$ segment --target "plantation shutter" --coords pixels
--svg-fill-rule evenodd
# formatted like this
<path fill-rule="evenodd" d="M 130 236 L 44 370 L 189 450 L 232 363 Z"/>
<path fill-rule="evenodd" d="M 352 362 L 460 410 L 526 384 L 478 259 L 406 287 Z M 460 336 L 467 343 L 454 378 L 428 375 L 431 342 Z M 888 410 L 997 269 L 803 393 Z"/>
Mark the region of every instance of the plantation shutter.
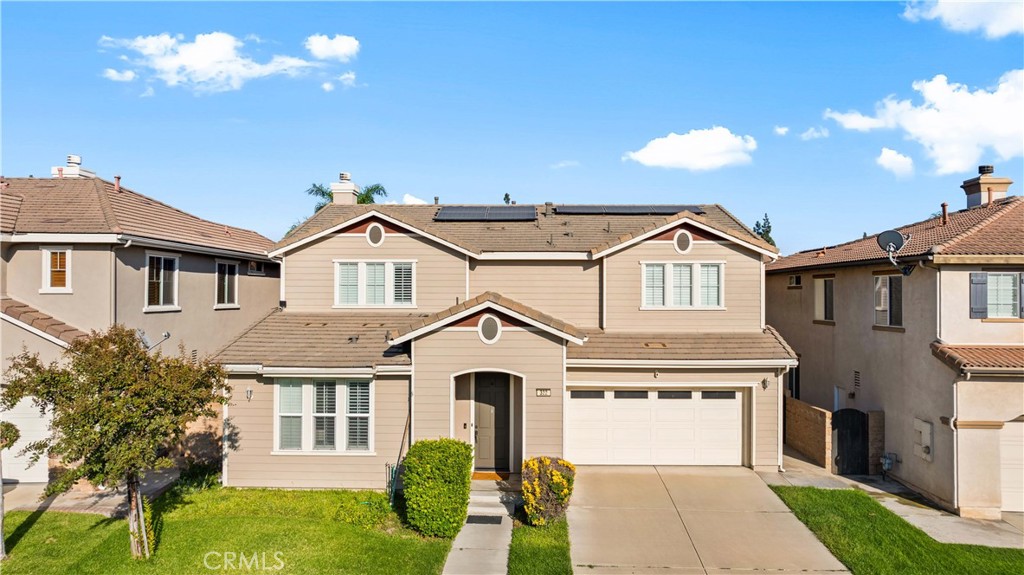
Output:
<path fill-rule="evenodd" d="M 651 264 L 645 266 L 645 305 L 650 306 L 665 306 L 664 287 L 664 266 Z"/>
<path fill-rule="evenodd" d="M 338 305 L 354 305 L 358 304 L 358 264 L 354 263 L 338 263 Z"/>
<path fill-rule="evenodd" d="M 983 319 L 988 317 L 988 303 L 987 299 L 988 285 L 987 287 L 988 274 L 984 272 L 974 272 L 970 274 L 970 318 L 975 319 Z"/>
<path fill-rule="evenodd" d="M 347 450 L 369 450 L 370 386 L 369 382 L 349 382 L 347 388 Z"/>
<path fill-rule="evenodd" d="M 50 254 L 50 288 L 62 288 L 67 287 L 66 267 L 67 259 L 67 252 L 61 251 L 52 251 Z"/>
<path fill-rule="evenodd" d="M 393 304 L 412 304 L 412 294 L 413 290 L 412 281 L 412 263 L 395 263 L 393 273 L 394 279 L 393 284 L 394 288 L 393 299 Z"/>
<path fill-rule="evenodd" d="M 714 307 L 721 305 L 720 296 L 720 266 L 716 264 L 714 265 L 701 265 L 701 305 Z"/>
<path fill-rule="evenodd" d="M 673 305 L 679 307 L 691 305 L 692 291 L 692 266 L 688 264 L 674 264 L 673 269 Z"/>
<path fill-rule="evenodd" d="M 336 396 L 336 384 L 332 382 L 316 382 L 314 389 L 314 449 L 335 449 L 335 417 L 337 401 Z"/>
<path fill-rule="evenodd" d="M 369 305 L 385 305 L 385 263 L 368 263 L 364 265 L 366 278 L 365 283 L 365 303 Z"/>
<path fill-rule="evenodd" d="M 302 383 L 281 383 L 279 387 L 279 450 L 302 450 Z"/>
<path fill-rule="evenodd" d="M 889 276 L 889 325 L 894 326 L 902 326 L 902 276 Z"/>

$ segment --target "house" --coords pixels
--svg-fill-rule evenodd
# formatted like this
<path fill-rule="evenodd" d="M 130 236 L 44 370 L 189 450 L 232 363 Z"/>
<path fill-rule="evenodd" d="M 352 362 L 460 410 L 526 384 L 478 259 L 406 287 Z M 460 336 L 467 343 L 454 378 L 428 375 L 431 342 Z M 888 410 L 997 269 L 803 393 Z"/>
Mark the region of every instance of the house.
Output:
<path fill-rule="evenodd" d="M 110 182 L 81 167 L 80 157 L 70 155 L 68 165 L 54 168 L 52 178 L 4 178 L 0 195 L 0 309 L 3 367 L 6 371 L 10 357 L 25 349 L 38 353 L 45 362 L 57 359 L 70 342 L 92 330 L 104 330 L 117 322 L 141 330 L 154 348 L 175 355 L 180 342 L 192 356 L 208 356 L 279 302 L 279 265 L 265 254 L 274 242 L 254 232 L 200 219 L 122 186 L 119 177 Z M 19 425 L 23 439 L 4 455 L 4 481 L 47 481 L 47 464 L 28 465 L 28 459 L 16 455 L 23 445 L 45 436 L 47 422 L 26 400 L 3 416 Z M 219 434 L 221 424 L 211 425 L 210 433 Z"/>
<path fill-rule="evenodd" d="M 282 261 L 282 306 L 249 327 L 219 353 L 235 391 L 224 415 L 237 432 L 236 446 L 226 452 L 223 479 L 226 486 L 384 488 L 386 464 L 394 465 L 413 441 L 450 436 L 474 444 L 476 471 L 517 472 L 523 459 L 540 455 L 563 456 L 578 464 L 653 465 L 730 465 L 777 470 L 781 463 L 781 377 L 796 364 L 794 352 L 764 320 L 764 268 L 778 253 L 719 205 L 517 205 L 503 206 L 399 205 L 356 205 L 357 187 L 345 173 L 332 186 L 334 201 L 279 242 L 269 253 Z"/>
<path fill-rule="evenodd" d="M 1011 180 L 992 176 L 990 166 L 981 166 L 980 175 L 963 183 L 968 208 L 950 213 L 944 202 L 941 214 L 896 229 L 908 239 L 896 255 L 899 266 L 907 266 L 908 276 L 891 263 L 873 236 L 781 258 L 767 266 L 768 320 L 777 327 L 800 356 L 799 376 L 791 378 L 789 396 L 828 410 L 884 411 L 884 451 L 894 455 L 893 477 L 963 516 L 997 518 L 1001 511 L 1024 511 L 1024 237 L 1024 197 L 1006 197 Z"/>

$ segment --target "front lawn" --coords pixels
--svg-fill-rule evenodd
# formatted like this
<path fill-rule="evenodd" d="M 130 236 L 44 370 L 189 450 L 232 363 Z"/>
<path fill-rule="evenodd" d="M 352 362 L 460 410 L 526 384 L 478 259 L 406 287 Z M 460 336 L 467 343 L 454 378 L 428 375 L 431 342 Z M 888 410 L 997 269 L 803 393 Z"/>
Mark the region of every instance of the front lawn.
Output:
<path fill-rule="evenodd" d="M 386 495 L 372 492 L 249 490 L 214 488 L 191 493 L 178 489 L 163 495 L 154 505 L 158 531 L 156 555 L 149 561 L 135 561 L 129 558 L 127 527 L 125 520 L 110 520 L 97 515 L 56 512 L 10 512 L 5 525 L 8 559 L 3 565 L 3 575 L 52 573 L 99 574 L 169 574 L 219 572 L 271 572 L 285 574 L 358 573 L 363 574 L 440 573 L 450 546 L 450 541 L 424 538 L 403 527 L 387 506 Z"/>
<path fill-rule="evenodd" d="M 572 573 L 567 521 L 564 517 L 545 526 L 535 527 L 522 524 L 517 522 L 513 529 L 508 561 L 508 575 L 566 575 Z"/>
<path fill-rule="evenodd" d="M 1024 573 L 1024 550 L 940 543 L 885 508 L 864 492 L 852 490 L 827 490 L 805 487 L 773 486 L 774 491 L 854 575 L 881 574 L 931 575 L 945 573 L 993 574 Z"/>

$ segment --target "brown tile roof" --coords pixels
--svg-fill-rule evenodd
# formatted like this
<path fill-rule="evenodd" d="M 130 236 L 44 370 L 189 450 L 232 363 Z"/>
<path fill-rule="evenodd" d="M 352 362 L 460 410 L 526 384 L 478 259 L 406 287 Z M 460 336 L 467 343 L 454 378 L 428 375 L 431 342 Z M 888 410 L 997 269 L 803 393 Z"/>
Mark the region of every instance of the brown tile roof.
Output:
<path fill-rule="evenodd" d="M 757 236 L 730 213 L 717 204 L 699 206 L 705 213 L 699 217 L 687 212 L 666 217 L 662 215 L 565 215 L 555 212 L 548 216 L 543 215 L 544 205 L 532 206 L 538 210 L 537 221 L 489 222 L 435 222 L 433 218 L 441 205 L 345 205 L 329 204 L 276 244 L 273 249 L 283 248 L 373 210 L 474 253 L 506 251 L 553 252 L 595 252 L 628 240 L 640 234 L 679 219 L 685 215 L 712 228 L 774 252 L 778 251 Z"/>
<path fill-rule="evenodd" d="M 947 224 L 943 225 L 941 216 L 897 228 L 901 232 L 912 236 L 896 256 L 901 259 L 918 257 L 928 254 L 959 255 L 1024 255 L 1024 197 L 1014 196 L 981 206 L 950 213 Z M 833 246 L 800 252 L 782 258 L 765 266 L 768 273 L 881 261 L 887 258 L 876 242 L 876 235 L 865 238 Z"/>
<path fill-rule="evenodd" d="M 262 255 L 274 245 L 271 240 L 255 232 L 202 219 L 121 186 L 117 192 L 113 184 L 99 178 L 5 178 L 2 193 L 3 233 L 107 233 L 124 234 L 258 255 Z M 9 221 L 8 209 L 12 210 L 13 221 Z"/>
<path fill-rule="evenodd" d="M 345 368 L 412 364 L 405 346 L 390 346 L 385 341 L 385 335 L 388 330 L 411 322 L 422 315 L 394 313 L 334 312 L 309 313 L 303 312 L 286 312 L 276 309 L 247 329 L 216 353 L 214 359 L 223 364 L 260 364 L 266 367 L 306 367 Z"/>
<path fill-rule="evenodd" d="M 1024 376 L 1024 346 L 967 346 L 942 344 L 934 341 L 931 346 L 934 355 L 955 369 L 963 372 L 982 371 L 1003 371 L 1016 372 L 1019 376 Z"/>
<path fill-rule="evenodd" d="M 464 311 L 485 303 L 493 303 L 524 316 L 553 329 L 562 332 L 578 339 L 586 339 L 586 333 L 574 326 L 528 306 L 494 292 L 486 292 L 439 312 L 422 317 L 416 321 L 400 327 L 390 333 L 392 340 L 422 328 L 442 321 Z"/>
<path fill-rule="evenodd" d="M 0 299 L 0 313 L 46 333 L 67 343 L 71 343 L 77 339 L 88 335 L 87 333 L 58 320 L 28 305 L 3 295 Z"/>
<path fill-rule="evenodd" d="M 762 332 L 714 333 L 604 333 L 592 334 L 584 345 L 570 345 L 567 349 L 567 359 L 636 360 L 656 361 L 661 360 L 794 360 L 798 357 L 775 329 L 769 326 Z"/>
<path fill-rule="evenodd" d="M 14 231 L 16 221 L 17 221 L 23 199 L 20 195 L 6 194 L 0 195 L 0 232 L 7 233 Z"/>

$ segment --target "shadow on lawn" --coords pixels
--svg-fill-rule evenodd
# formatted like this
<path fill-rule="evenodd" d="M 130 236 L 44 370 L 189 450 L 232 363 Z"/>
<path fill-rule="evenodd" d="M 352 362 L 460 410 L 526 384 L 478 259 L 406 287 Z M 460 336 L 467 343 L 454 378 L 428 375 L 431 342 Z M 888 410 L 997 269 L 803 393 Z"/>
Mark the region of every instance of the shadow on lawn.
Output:
<path fill-rule="evenodd" d="M 50 507 L 56 496 L 52 496 L 42 499 L 39 506 L 9 535 L 5 538 L 6 550 L 8 554 L 16 548 L 18 544 L 31 529 L 33 525 L 37 522 L 45 511 Z"/>

